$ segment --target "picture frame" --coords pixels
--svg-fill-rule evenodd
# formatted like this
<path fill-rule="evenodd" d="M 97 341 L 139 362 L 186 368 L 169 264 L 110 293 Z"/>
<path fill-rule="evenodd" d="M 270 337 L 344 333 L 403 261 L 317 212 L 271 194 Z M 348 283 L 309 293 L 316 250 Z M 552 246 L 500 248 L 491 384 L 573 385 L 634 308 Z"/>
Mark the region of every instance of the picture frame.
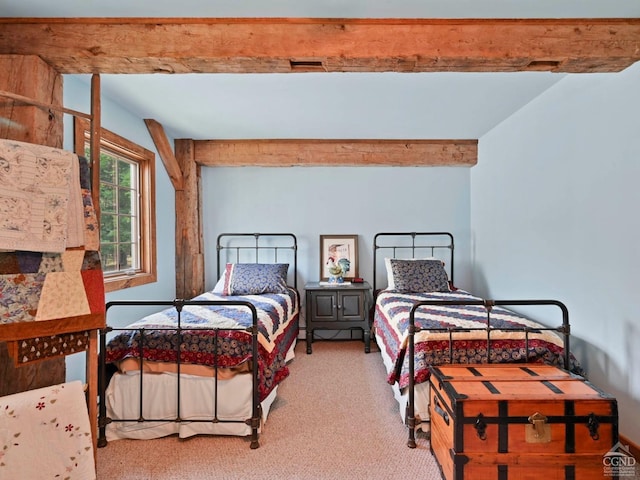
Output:
<path fill-rule="evenodd" d="M 320 276 L 322 281 L 328 280 L 330 275 L 328 269 L 331 261 L 336 262 L 342 258 L 348 260 L 349 270 L 342 276 L 346 281 L 358 277 L 358 235 L 320 235 Z"/>

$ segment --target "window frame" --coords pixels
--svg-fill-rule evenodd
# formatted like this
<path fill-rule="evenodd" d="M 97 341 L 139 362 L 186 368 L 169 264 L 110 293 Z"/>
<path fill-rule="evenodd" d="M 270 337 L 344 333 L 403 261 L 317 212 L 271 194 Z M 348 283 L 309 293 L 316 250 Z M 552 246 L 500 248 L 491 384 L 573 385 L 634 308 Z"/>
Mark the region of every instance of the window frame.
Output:
<path fill-rule="evenodd" d="M 129 140 L 106 129 L 100 128 L 100 145 L 137 164 L 139 169 L 139 178 L 140 204 L 139 208 L 140 220 L 139 230 L 140 234 L 140 265 L 137 270 L 104 275 L 104 281 L 105 293 L 157 282 L 157 276 L 155 184 L 155 153 Z M 85 156 L 85 147 L 90 141 L 90 121 L 80 117 L 74 117 L 74 148 L 77 155 Z M 100 225 L 100 208 L 98 204 L 96 210 L 98 219 Z M 94 200 L 100 196 L 94 192 Z"/>

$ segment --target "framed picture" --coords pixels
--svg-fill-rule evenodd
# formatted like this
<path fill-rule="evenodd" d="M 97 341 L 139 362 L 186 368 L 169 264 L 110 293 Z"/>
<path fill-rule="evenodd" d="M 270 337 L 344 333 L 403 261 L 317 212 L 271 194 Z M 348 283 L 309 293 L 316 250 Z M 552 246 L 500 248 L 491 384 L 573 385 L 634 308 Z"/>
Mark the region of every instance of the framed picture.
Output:
<path fill-rule="evenodd" d="M 343 278 L 347 280 L 358 277 L 358 235 L 320 235 L 320 272 L 321 280 L 328 280 L 330 274 L 329 267 L 336 264 L 343 267 Z"/>

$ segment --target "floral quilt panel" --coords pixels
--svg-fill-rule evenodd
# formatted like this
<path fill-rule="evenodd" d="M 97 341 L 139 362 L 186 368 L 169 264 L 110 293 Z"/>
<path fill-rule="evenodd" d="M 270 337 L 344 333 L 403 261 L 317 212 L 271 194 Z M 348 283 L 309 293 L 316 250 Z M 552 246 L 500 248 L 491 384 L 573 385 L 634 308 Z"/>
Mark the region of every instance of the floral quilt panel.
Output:
<path fill-rule="evenodd" d="M 96 478 L 96 473 L 92 437 L 86 401 L 81 381 L 67 383 L 0 397 L 0 479 L 41 479 L 92 480 Z"/>

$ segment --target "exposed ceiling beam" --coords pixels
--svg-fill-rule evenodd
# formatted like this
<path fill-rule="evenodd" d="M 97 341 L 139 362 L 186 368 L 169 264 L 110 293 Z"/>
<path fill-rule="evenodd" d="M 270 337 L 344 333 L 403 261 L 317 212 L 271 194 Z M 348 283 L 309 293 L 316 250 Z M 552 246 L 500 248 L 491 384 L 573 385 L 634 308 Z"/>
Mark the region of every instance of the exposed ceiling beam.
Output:
<path fill-rule="evenodd" d="M 227 167 L 248 166 L 280 167 L 297 166 L 443 166 L 474 166 L 477 162 L 477 140 L 312 140 L 287 139 L 283 140 L 212 140 L 194 141 L 194 158 L 197 163 L 204 166 L 223 166 Z"/>
<path fill-rule="evenodd" d="M 155 120 L 151 119 L 144 119 L 145 123 L 150 134 L 159 153 L 164 166 L 170 178 L 175 190 L 183 190 L 184 185 L 182 172 L 173 152 L 171 145 L 161 124 Z"/>
<path fill-rule="evenodd" d="M 306 71 L 351 72 L 517 71 L 544 70 L 560 72 L 612 72 L 619 71 L 640 60 L 640 19 L 322 19 L 276 18 L 0 18 L 0 54 L 38 55 L 61 73 L 280 73 Z"/>

